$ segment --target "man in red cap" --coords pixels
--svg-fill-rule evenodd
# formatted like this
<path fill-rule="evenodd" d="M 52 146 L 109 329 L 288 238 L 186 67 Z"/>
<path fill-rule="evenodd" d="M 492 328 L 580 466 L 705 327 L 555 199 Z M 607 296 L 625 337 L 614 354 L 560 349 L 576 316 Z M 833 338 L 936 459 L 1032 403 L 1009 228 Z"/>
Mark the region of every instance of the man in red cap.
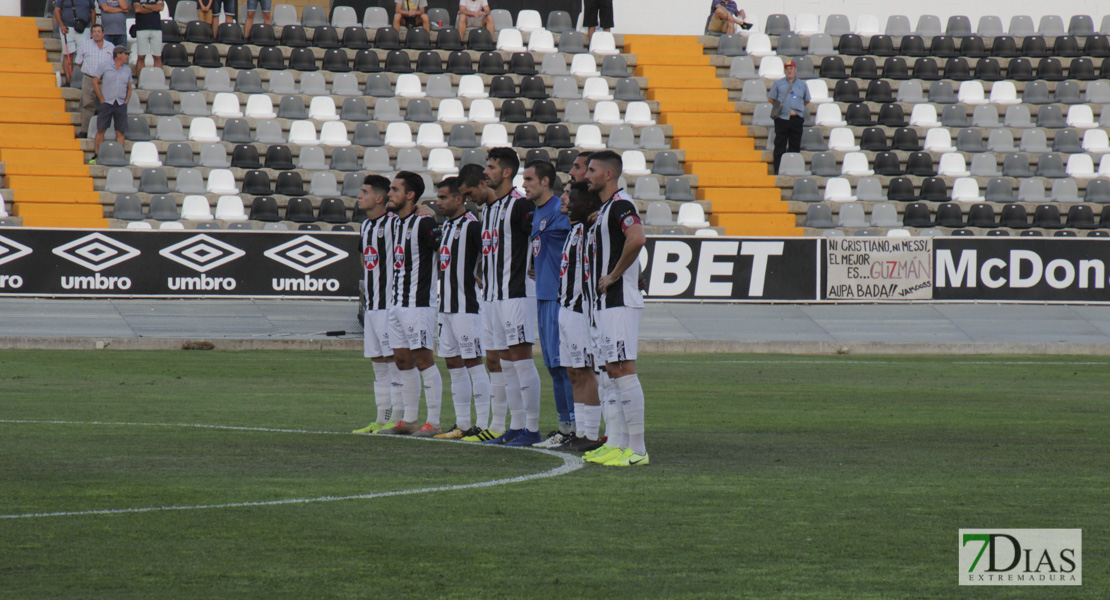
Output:
<path fill-rule="evenodd" d="M 772 104 L 772 115 L 775 125 L 774 158 L 774 171 L 778 173 L 782 155 L 786 152 L 799 152 L 806 110 L 811 98 L 807 85 L 796 77 L 796 64 L 792 61 L 784 65 L 785 77 L 775 82 L 768 93 L 768 97 Z"/>

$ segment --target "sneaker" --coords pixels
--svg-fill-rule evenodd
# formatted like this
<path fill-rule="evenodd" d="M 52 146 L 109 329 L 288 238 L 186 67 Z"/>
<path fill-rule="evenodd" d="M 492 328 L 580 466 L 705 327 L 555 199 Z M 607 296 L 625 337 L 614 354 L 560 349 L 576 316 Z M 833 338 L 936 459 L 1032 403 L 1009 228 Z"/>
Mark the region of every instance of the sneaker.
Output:
<path fill-rule="evenodd" d="M 536 448 L 550 448 L 558 446 L 568 440 L 569 436 L 557 431 L 553 431 L 546 436 L 544 440 L 534 445 Z"/>
<path fill-rule="evenodd" d="M 488 441 L 483 442 L 484 444 L 495 445 L 504 445 L 513 440 L 521 434 L 526 432 L 526 429 L 508 429 L 501 435 Z"/>
<path fill-rule="evenodd" d="M 395 435 L 410 435 L 415 429 L 415 423 L 410 424 L 403 421 L 398 421 L 396 424 L 389 427 L 384 427 L 375 432 L 376 434 Z M 388 422 L 386 425 L 390 425 Z"/>
<path fill-rule="evenodd" d="M 394 425 L 392 422 L 385 424 L 377 422 L 373 422 L 365 427 L 360 429 L 353 430 L 352 434 L 353 433 L 360 434 L 375 433 L 379 430 L 385 427 Z"/>
<path fill-rule="evenodd" d="M 469 435 L 464 436 L 461 441 L 468 442 L 484 442 L 492 440 L 500 436 L 504 432 L 495 432 L 491 430 L 474 427 L 468 433 Z"/>
<path fill-rule="evenodd" d="M 584 459 L 588 462 L 598 464 L 603 464 L 609 460 L 623 453 L 623 451 L 619 448 L 603 445 L 603 446 L 585 454 Z"/>
<path fill-rule="evenodd" d="M 542 441 L 538 431 L 534 432 L 527 430 L 522 430 L 524 431 L 510 441 L 505 442 L 504 446 L 517 447 L 530 447 Z"/>
<path fill-rule="evenodd" d="M 97 160 L 98 159 L 94 158 L 89 161 L 88 165 L 95 165 L 97 164 Z M 83 139 L 87 137 L 87 134 L 79 134 L 77 139 Z"/>
<path fill-rule="evenodd" d="M 626 450 L 623 455 L 604 463 L 605 466 L 623 467 L 636 466 L 645 466 L 649 464 L 649 458 L 648 454 L 641 455 L 637 454 L 630 450 Z"/>
<path fill-rule="evenodd" d="M 451 429 L 446 432 L 435 435 L 434 438 L 439 439 L 446 439 L 455 440 L 460 439 L 469 434 L 461 429 L 455 424 Z"/>
<path fill-rule="evenodd" d="M 615 466 L 619 461 L 625 460 L 633 454 L 631 450 L 627 448 L 621 449 L 619 453 L 611 453 L 605 462 L 597 463 L 607 466 Z"/>
<path fill-rule="evenodd" d="M 442 429 L 429 423 L 426 423 L 416 431 L 412 433 L 413 437 L 420 437 L 431 438 L 443 433 Z"/>
<path fill-rule="evenodd" d="M 600 440 L 591 440 L 585 437 L 575 437 L 573 440 L 559 447 L 559 449 L 580 452 L 590 452 L 603 446 L 604 442 Z"/>

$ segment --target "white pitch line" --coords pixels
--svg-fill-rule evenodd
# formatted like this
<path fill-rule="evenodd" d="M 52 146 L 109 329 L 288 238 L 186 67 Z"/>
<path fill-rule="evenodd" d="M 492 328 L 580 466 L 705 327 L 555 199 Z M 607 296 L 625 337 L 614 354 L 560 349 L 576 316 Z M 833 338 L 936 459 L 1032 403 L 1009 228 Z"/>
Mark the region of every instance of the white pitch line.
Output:
<path fill-rule="evenodd" d="M 759 364 L 782 365 L 798 364 L 835 365 L 843 366 L 854 365 L 884 365 L 909 364 L 909 361 L 854 360 L 847 359 L 843 360 L 720 360 L 705 359 L 707 360 L 668 360 L 667 364 L 703 364 L 707 363 L 722 364 Z M 1110 365 L 1110 362 L 1076 361 L 1055 361 L 1051 362 L 1029 361 L 961 361 L 960 365 L 1001 365 L 1012 366 L 1035 365 L 1064 366 L 1103 366 Z"/>
<path fill-rule="evenodd" d="M 497 486 L 559 476 L 578 470 L 585 466 L 584 460 L 577 456 L 543 449 L 527 448 L 511 448 L 515 450 L 524 450 L 559 457 L 564 461 L 561 466 L 543 472 L 507 478 L 472 483 L 405 490 L 343 496 L 327 496 L 266 501 L 195 505 L 183 505 L 94 510 L 12 514 L 0 515 L 0 519 L 16 519 L 73 516 L 126 514 L 135 513 L 285 505 L 369 499 Z M 343 432 L 319 431 L 308 430 L 177 423 L 148 423 L 88 421 L 0 419 L 0 423 L 35 424 L 111 425 L 120 426 L 183 427 L 226 430 L 331 435 L 359 435 Z M 428 438 L 411 438 L 403 436 L 389 436 L 389 439 L 409 439 L 432 442 L 450 442 Z M 502 446 L 488 446 L 494 448 L 507 449 Z"/>

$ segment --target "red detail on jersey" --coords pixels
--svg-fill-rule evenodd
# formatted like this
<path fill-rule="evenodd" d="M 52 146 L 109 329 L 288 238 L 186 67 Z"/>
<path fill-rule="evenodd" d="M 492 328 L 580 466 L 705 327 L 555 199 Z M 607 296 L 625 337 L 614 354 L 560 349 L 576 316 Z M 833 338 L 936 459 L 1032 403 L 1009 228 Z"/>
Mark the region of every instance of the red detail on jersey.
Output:
<path fill-rule="evenodd" d="M 394 248 L 394 268 L 400 269 L 404 267 L 405 263 L 405 250 L 403 244 L 397 244 Z"/>
<path fill-rule="evenodd" d="M 496 252 L 499 248 L 499 234 L 497 230 L 493 230 L 491 233 L 492 236 L 491 241 L 491 251 Z"/>
<path fill-rule="evenodd" d="M 569 265 L 569 257 L 567 253 L 563 251 L 561 258 L 560 272 L 560 276 L 563 277 L 566 275 Z"/>
<path fill-rule="evenodd" d="M 541 244 L 540 239 L 538 236 L 532 240 L 532 251 L 533 257 L 538 257 L 540 250 L 540 246 Z"/>
<path fill-rule="evenodd" d="M 631 214 L 623 218 L 621 222 L 622 232 L 626 232 L 632 226 L 640 223 L 640 220 L 638 216 Z"/>
<path fill-rule="evenodd" d="M 379 256 L 376 249 L 371 245 L 364 250 L 363 261 L 366 270 L 371 271 L 376 269 L 379 263 Z"/>
<path fill-rule="evenodd" d="M 483 255 L 489 255 L 493 250 L 493 241 L 492 237 L 491 232 L 487 231 L 482 231 L 482 251 Z"/>
<path fill-rule="evenodd" d="M 441 246 L 439 254 L 439 263 L 441 271 L 445 271 L 449 268 L 451 261 L 451 252 L 449 246 Z"/>

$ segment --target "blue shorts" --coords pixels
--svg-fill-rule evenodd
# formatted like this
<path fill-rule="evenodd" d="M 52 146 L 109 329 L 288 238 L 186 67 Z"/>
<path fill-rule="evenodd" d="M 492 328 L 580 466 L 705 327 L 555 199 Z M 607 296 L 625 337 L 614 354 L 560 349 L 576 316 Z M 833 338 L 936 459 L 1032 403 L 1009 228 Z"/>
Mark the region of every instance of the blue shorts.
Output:
<path fill-rule="evenodd" d="M 213 16 L 220 14 L 221 10 L 226 16 L 237 16 L 238 4 L 238 0 L 214 0 L 212 7 Z"/>
<path fill-rule="evenodd" d="M 537 317 L 540 343 L 544 366 L 548 368 L 561 366 L 560 355 L 560 342 L 558 318 L 560 303 L 556 300 L 537 300 Z"/>
<path fill-rule="evenodd" d="M 251 12 L 257 11 L 261 3 L 261 12 L 271 13 L 272 4 L 272 0 L 247 0 L 247 10 Z"/>
<path fill-rule="evenodd" d="M 126 133 L 127 117 L 127 105 L 115 103 L 100 103 L 97 118 L 97 131 L 106 131 L 113 122 L 117 133 Z"/>

